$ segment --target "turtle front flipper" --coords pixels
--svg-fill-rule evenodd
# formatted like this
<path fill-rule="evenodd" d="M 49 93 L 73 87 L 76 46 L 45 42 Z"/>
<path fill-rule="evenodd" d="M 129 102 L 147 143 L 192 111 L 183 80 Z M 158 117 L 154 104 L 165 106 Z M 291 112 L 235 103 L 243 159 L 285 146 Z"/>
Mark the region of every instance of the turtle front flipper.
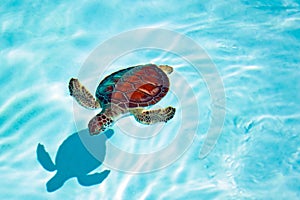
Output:
<path fill-rule="evenodd" d="M 96 109 L 100 108 L 100 105 L 98 101 L 96 101 L 92 94 L 80 83 L 78 79 L 76 79 L 72 78 L 69 83 L 69 89 L 70 95 L 74 97 L 77 102 L 82 106 L 88 109 Z"/>
<path fill-rule="evenodd" d="M 105 179 L 106 179 L 110 172 L 110 170 L 106 170 L 100 173 L 97 173 L 89 175 L 85 175 L 78 177 L 77 178 L 79 183 L 83 186 L 90 186 L 94 185 L 99 184 Z"/>
<path fill-rule="evenodd" d="M 154 124 L 160 122 L 166 122 L 173 118 L 175 114 L 176 109 L 172 107 L 169 106 L 169 107 L 162 109 L 152 110 L 136 109 L 131 110 L 131 112 L 134 116 L 137 121 L 143 124 L 147 125 Z"/>

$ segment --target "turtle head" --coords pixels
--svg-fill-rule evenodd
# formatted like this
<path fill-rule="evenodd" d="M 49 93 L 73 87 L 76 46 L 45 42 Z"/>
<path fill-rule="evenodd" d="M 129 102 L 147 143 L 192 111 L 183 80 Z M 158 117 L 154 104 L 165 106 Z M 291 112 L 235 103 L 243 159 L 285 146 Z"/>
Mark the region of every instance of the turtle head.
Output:
<path fill-rule="evenodd" d="M 88 125 L 89 131 L 91 135 L 95 135 L 99 134 L 103 132 L 109 127 L 112 125 L 113 121 L 112 119 L 103 113 L 99 113 L 99 114 L 95 116 L 95 117 L 91 119 Z"/>

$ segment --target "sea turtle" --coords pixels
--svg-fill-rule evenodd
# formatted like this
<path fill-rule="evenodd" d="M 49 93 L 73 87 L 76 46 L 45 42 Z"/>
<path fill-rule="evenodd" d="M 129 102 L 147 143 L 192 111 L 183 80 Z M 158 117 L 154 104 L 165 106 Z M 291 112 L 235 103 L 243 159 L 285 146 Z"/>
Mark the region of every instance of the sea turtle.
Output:
<path fill-rule="evenodd" d="M 72 78 L 69 83 L 69 87 L 70 95 L 73 96 L 80 105 L 88 109 L 97 109 L 101 107 L 102 111 L 89 121 L 88 127 L 91 135 L 95 135 L 104 131 L 114 123 L 118 119 L 128 113 L 133 115 L 138 122 L 148 125 L 160 122 L 166 122 L 171 119 L 172 119 L 175 113 L 175 108 L 170 106 L 162 109 L 150 110 L 144 110 L 144 108 L 155 104 L 163 98 L 168 92 L 170 83 L 167 75 L 173 72 L 172 66 L 164 65 L 147 64 L 134 66 L 115 72 L 103 79 L 98 86 L 96 92 L 96 100 L 91 94 L 77 79 Z"/>
<path fill-rule="evenodd" d="M 97 158 L 89 152 L 83 144 L 81 138 L 88 134 L 88 130 L 86 129 L 79 132 L 77 132 L 68 137 L 60 146 L 57 152 L 54 164 L 48 152 L 45 149 L 44 145 L 38 144 L 36 152 L 37 154 L 37 159 L 44 169 L 48 171 L 56 171 L 56 173 L 46 184 L 48 192 L 52 192 L 58 189 L 69 179 L 73 177 L 76 177 L 79 183 L 84 186 L 89 186 L 101 183 L 104 179 L 106 179 L 110 172 L 110 170 L 105 170 L 99 173 L 88 174 L 92 171 L 101 165 L 105 157 L 106 151 L 106 141 L 114 134 L 113 130 L 108 130 L 103 134 L 99 135 L 94 143 L 95 138 L 90 145 L 97 146 Z"/>

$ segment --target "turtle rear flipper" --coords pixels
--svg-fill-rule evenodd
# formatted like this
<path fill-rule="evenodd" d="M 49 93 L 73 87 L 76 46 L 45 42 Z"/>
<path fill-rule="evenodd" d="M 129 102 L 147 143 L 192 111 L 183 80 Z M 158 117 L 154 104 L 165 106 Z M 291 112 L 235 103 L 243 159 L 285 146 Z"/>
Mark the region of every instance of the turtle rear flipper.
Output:
<path fill-rule="evenodd" d="M 72 78 L 69 83 L 69 89 L 70 95 L 74 97 L 77 102 L 82 106 L 88 109 L 96 109 L 100 108 L 100 105 L 98 101 L 96 101 L 92 94 L 80 83 L 78 79 L 76 79 Z"/>
<path fill-rule="evenodd" d="M 160 122 L 166 122 L 173 118 L 175 114 L 176 109 L 172 107 L 169 106 L 169 107 L 163 109 L 151 110 L 137 109 L 133 109 L 131 112 L 134 116 L 137 121 L 143 124 L 147 125 L 154 124 Z"/>
<path fill-rule="evenodd" d="M 51 159 L 50 156 L 46 150 L 45 151 L 44 145 L 40 144 L 38 144 L 36 152 L 37 152 L 37 159 L 44 169 L 48 170 L 49 171 L 54 171 L 56 170 L 56 166 L 55 165 Z"/>
<path fill-rule="evenodd" d="M 167 74 L 171 74 L 173 72 L 173 68 L 171 66 L 165 65 L 159 65 L 158 67 L 162 70 Z"/>
<path fill-rule="evenodd" d="M 83 186 L 89 186 L 99 184 L 105 179 L 106 179 L 110 172 L 110 170 L 106 170 L 100 173 L 97 173 L 89 175 L 85 175 L 78 177 L 77 178 L 79 183 Z"/>

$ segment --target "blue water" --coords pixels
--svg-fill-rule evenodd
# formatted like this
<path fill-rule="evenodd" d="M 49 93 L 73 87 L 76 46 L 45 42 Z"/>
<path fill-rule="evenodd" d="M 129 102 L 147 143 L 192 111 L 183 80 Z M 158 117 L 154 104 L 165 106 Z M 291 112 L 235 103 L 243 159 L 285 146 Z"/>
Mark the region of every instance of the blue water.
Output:
<path fill-rule="evenodd" d="M 201 2 L 197 1 L 150 1 L 146 2 L 96 1 L 31 1 L 5 0 L 0 2 L 0 67 L 1 94 L 0 99 L 0 199 L 207 199 L 300 199 L 300 104 L 300 69 L 300 6 L 297 0 L 254 1 L 238 0 Z M 121 172 L 100 164 L 92 173 L 110 170 L 109 174 L 101 183 L 88 187 L 81 186 L 75 178 L 69 180 L 60 188 L 52 193 L 47 192 L 46 183 L 56 173 L 45 171 L 38 161 L 36 151 L 39 143 L 43 144 L 53 161 L 59 148 L 64 141 L 69 141 L 68 151 L 72 151 L 72 146 L 79 147 L 78 139 L 67 139 L 77 135 L 78 129 L 75 122 L 73 100 L 69 95 L 67 84 L 71 77 L 77 77 L 85 61 L 97 46 L 112 37 L 125 31 L 144 27 L 161 28 L 187 35 L 205 50 L 217 68 L 224 85 L 226 97 L 226 116 L 221 135 L 212 152 L 203 159 L 199 159 L 199 151 L 204 141 L 210 120 L 211 104 L 208 91 L 203 80 L 189 78 L 188 63 L 161 56 L 159 52 L 131 56 L 132 60 L 120 58 L 114 66 L 151 62 L 161 63 L 160 57 L 164 58 L 163 62 L 172 64 L 177 72 L 185 75 L 197 96 L 200 113 L 199 119 L 191 118 L 191 123 L 197 120 L 201 122 L 191 147 L 185 152 L 183 156 L 171 165 L 155 172 L 140 174 Z M 152 148 L 163 148 L 172 138 L 172 134 L 159 135 L 159 141 L 142 142 L 123 139 L 122 131 L 117 126 L 112 139 L 127 151 L 150 152 Z M 181 111 L 177 100 L 170 94 L 160 105 L 175 105 Z M 173 128 L 180 123 L 180 118 L 175 118 L 166 127 Z M 83 151 L 77 149 L 79 153 L 75 160 L 85 155 Z M 67 155 L 64 164 L 69 164 Z"/>

